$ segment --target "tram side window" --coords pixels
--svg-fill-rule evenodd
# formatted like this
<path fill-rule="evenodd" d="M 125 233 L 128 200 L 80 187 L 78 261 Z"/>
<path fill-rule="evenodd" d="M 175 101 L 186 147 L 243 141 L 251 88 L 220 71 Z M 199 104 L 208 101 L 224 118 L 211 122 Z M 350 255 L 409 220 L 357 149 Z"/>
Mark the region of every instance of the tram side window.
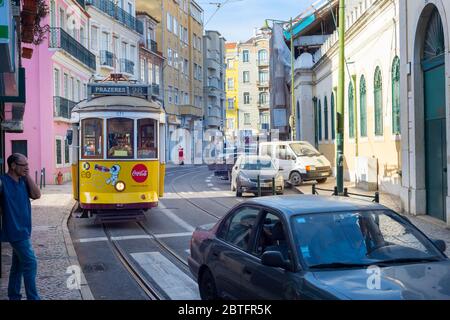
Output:
<path fill-rule="evenodd" d="M 157 125 L 157 121 L 153 119 L 139 119 L 138 122 L 138 159 L 156 159 L 158 156 L 158 149 Z"/>
<path fill-rule="evenodd" d="M 132 119 L 120 118 L 107 119 L 108 149 L 108 159 L 122 159 L 133 158 L 134 152 L 133 153 L 134 137 L 134 127 Z"/>
<path fill-rule="evenodd" d="M 101 119 L 91 118 L 93 119 L 86 119 L 82 121 L 82 147 L 83 145 L 82 154 L 82 158 L 103 158 L 103 120 Z"/>

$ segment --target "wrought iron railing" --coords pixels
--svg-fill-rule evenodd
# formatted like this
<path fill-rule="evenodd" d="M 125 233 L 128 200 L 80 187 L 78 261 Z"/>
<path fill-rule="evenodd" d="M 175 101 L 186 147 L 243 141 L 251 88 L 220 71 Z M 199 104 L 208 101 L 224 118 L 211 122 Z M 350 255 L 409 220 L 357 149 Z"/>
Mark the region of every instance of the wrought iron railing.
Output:
<path fill-rule="evenodd" d="M 94 70 L 96 69 L 95 55 L 92 53 L 74 38 L 61 28 L 50 28 L 50 33 L 49 44 L 50 48 L 58 48 L 62 49 L 69 54 L 85 65 Z"/>
<path fill-rule="evenodd" d="M 100 63 L 102 66 L 106 66 L 113 67 L 114 56 L 112 52 L 105 50 L 101 50 L 100 53 Z"/>
<path fill-rule="evenodd" d="M 86 0 L 86 5 L 91 5 L 95 7 L 105 13 L 114 18 L 125 25 L 129 28 L 136 31 L 142 35 L 144 31 L 143 23 L 137 19 L 135 17 L 118 6 L 113 2 L 109 0 Z"/>
<path fill-rule="evenodd" d="M 127 59 L 120 59 L 120 68 L 121 72 L 124 72 L 130 74 L 134 74 L 134 62 Z"/>
<path fill-rule="evenodd" d="M 75 102 L 59 96 L 55 96 L 54 99 L 54 117 L 57 118 L 63 118 L 69 120 L 70 120 L 71 116 L 71 112 L 74 107 L 76 104 Z"/>

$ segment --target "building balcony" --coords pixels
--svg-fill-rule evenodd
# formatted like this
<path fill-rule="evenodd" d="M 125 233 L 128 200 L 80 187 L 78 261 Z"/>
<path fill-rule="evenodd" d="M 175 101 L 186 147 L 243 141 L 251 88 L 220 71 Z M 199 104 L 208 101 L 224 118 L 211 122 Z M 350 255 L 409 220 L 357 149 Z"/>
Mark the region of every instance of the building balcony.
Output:
<path fill-rule="evenodd" d="M 267 60 L 257 60 L 258 67 L 268 67 L 269 65 L 269 61 Z"/>
<path fill-rule="evenodd" d="M 100 53 L 100 62 L 101 66 L 113 67 L 114 65 L 114 56 L 112 52 L 105 50 L 101 50 Z"/>
<path fill-rule="evenodd" d="M 269 86 L 269 81 L 267 80 L 263 81 L 257 81 L 257 86 L 261 88 L 268 88 Z"/>
<path fill-rule="evenodd" d="M 135 17 L 118 6 L 112 1 L 108 0 L 85 0 L 87 5 L 90 5 L 105 13 L 119 22 L 123 24 L 127 27 L 137 32 L 142 35 L 144 30 L 143 23 L 137 19 Z"/>
<path fill-rule="evenodd" d="M 134 73 L 134 62 L 130 60 L 126 59 L 120 59 L 120 72 L 127 73 L 133 75 Z"/>
<path fill-rule="evenodd" d="M 94 54 L 92 53 L 74 38 L 61 28 L 50 28 L 50 32 L 49 47 L 61 49 L 82 63 L 87 67 L 93 70 L 97 69 L 96 68 L 96 59 Z"/>
<path fill-rule="evenodd" d="M 191 105 L 180 105 L 179 108 L 179 114 L 182 116 L 187 116 L 202 117 L 203 115 L 203 110 L 202 108 Z"/>
<path fill-rule="evenodd" d="M 270 104 L 267 102 L 258 102 L 258 108 L 261 109 L 268 109 L 270 108 Z"/>
<path fill-rule="evenodd" d="M 76 104 L 75 102 L 62 97 L 56 96 L 54 98 L 54 118 L 58 118 L 63 119 L 69 121 L 71 117 L 71 112 L 74 107 Z"/>
<path fill-rule="evenodd" d="M 207 116 L 204 121 L 204 125 L 210 127 L 220 127 L 222 124 L 221 118 L 213 116 Z"/>

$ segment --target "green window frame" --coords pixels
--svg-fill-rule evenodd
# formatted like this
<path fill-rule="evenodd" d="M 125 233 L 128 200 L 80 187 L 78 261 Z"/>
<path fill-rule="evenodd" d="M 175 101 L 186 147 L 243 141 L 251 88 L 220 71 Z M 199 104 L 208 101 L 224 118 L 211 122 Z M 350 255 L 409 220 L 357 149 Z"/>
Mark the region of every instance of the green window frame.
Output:
<path fill-rule="evenodd" d="M 364 75 L 362 75 L 360 81 L 360 136 L 363 137 L 367 137 L 367 106 L 366 81 Z"/>
<path fill-rule="evenodd" d="M 332 140 L 335 140 L 335 123 L 336 119 L 335 108 L 335 99 L 334 92 L 332 92 L 331 97 L 331 128 Z"/>
<path fill-rule="evenodd" d="M 323 136 L 322 133 L 322 112 L 321 101 L 319 98 L 318 105 L 318 127 L 319 133 L 318 131 L 319 141 L 322 141 Z"/>
<path fill-rule="evenodd" d="M 324 131 L 325 129 L 324 135 L 324 139 L 327 141 L 329 138 L 329 132 L 328 115 L 328 103 L 326 95 L 324 98 Z"/>
<path fill-rule="evenodd" d="M 383 136 L 383 118 L 382 95 L 382 76 L 380 67 L 377 66 L 375 71 L 374 80 L 374 108 L 375 118 L 375 136 Z"/>
<path fill-rule="evenodd" d="M 393 61 L 392 68 L 392 133 L 395 135 L 400 134 L 400 60 L 398 56 L 396 56 Z"/>
<path fill-rule="evenodd" d="M 349 84 L 348 95 L 348 104 L 349 124 L 349 138 L 354 140 L 355 136 L 355 125 L 354 102 L 354 89 L 352 81 L 351 80 Z"/>

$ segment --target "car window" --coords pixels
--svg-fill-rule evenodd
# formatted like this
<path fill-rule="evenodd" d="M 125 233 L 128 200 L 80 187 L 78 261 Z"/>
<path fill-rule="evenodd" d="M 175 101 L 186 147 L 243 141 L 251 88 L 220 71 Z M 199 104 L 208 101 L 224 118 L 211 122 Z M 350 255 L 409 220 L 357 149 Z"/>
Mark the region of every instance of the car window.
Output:
<path fill-rule="evenodd" d="M 443 257 L 426 238 L 415 228 L 405 223 L 391 212 L 386 210 L 379 210 L 375 211 L 355 211 L 304 215 L 293 217 L 291 222 L 297 251 L 309 267 L 324 265 L 340 264 L 375 265 L 381 263 L 388 263 L 393 260 L 407 260 L 438 259 Z"/>
<path fill-rule="evenodd" d="M 276 147 L 276 158 L 282 160 L 292 160 L 294 157 L 293 153 L 288 149 L 287 145 L 280 145 Z"/>
<path fill-rule="evenodd" d="M 224 234 L 224 240 L 229 243 L 245 251 L 248 251 L 250 244 L 250 238 L 253 230 L 254 230 L 259 211 L 259 209 L 251 207 L 244 207 L 237 210 L 229 220 L 229 226 L 227 230 L 226 234 Z"/>

